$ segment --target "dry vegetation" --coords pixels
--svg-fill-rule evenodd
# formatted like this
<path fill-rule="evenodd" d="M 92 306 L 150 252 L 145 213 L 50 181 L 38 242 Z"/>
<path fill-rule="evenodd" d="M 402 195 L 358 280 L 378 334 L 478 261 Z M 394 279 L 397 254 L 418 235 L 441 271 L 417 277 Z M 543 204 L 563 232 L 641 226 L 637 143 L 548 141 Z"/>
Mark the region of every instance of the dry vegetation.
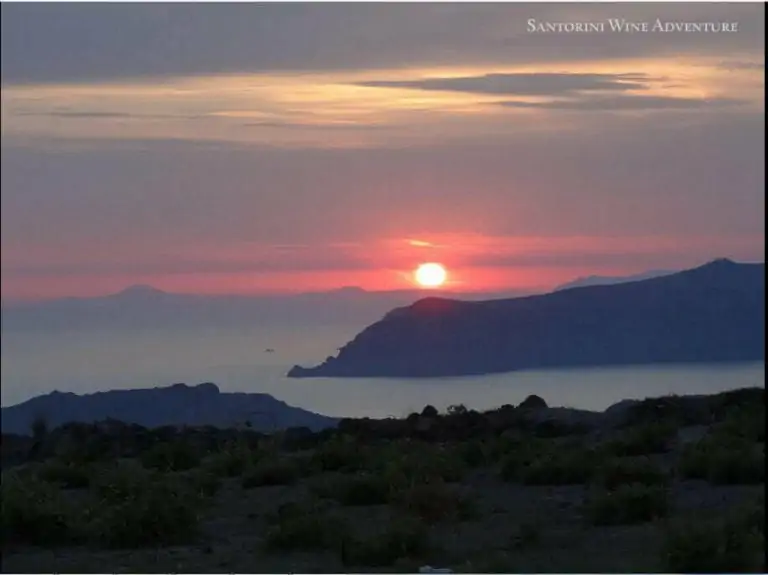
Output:
<path fill-rule="evenodd" d="M 751 389 L 702 398 L 693 411 L 674 397 L 648 400 L 629 408 L 619 428 L 573 425 L 539 417 L 547 408 L 501 408 L 483 415 L 457 406 L 441 416 L 430 409 L 401 421 L 343 420 L 338 429 L 315 433 L 296 429 L 269 436 L 247 431 L 145 429 L 118 424 L 72 425 L 50 431 L 38 421 L 31 439 L 3 435 L 2 530 L 3 572 L 412 572 L 426 564 L 464 572 L 764 572 L 764 389 Z"/>

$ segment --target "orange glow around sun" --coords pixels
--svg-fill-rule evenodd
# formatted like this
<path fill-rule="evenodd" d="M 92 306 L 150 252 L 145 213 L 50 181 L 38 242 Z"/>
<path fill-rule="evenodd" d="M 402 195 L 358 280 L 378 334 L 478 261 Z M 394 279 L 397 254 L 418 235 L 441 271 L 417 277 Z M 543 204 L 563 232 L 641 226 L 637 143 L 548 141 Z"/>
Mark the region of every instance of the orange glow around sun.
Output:
<path fill-rule="evenodd" d="M 416 283 L 425 288 L 435 288 L 444 284 L 447 278 L 447 272 L 444 266 L 438 263 L 423 263 L 414 271 L 414 276 Z"/>

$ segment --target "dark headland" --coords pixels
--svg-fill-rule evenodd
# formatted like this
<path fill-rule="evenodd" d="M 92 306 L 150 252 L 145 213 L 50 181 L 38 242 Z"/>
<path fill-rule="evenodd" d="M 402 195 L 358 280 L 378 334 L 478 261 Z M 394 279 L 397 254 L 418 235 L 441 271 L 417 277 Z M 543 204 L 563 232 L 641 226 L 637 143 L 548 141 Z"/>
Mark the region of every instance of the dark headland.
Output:
<path fill-rule="evenodd" d="M 34 421 L 42 417 L 51 428 L 71 423 L 93 423 L 105 420 L 116 420 L 149 428 L 163 426 L 213 426 L 223 428 L 247 424 L 255 431 L 269 431 L 282 428 L 305 427 L 313 431 L 334 426 L 339 420 L 292 406 L 265 393 L 224 393 L 213 383 L 190 385 L 179 383 L 171 386 L 142 389 L 113 390 L 81 395 L 73 393 L 54 392 L 36 397 L 22 403 L 2 408 L 2 433 L 28 433 Z"/>
<path fill-rule="evenodd" d="M 737 263 L 727 259 L 719 259 L 693 269 L 634 282 L 567 289 L 542 295 L 473 302 L 430 297 L 388 313 L 383 319 L 367 327 L 334 356 L 314 368 L 295 366 L 287 373 L 291 377 L 440 377 L 499 373 L 525 369 L 675 363 L 714 363 L 764 360 L 765 326 L 765 264 Z"/>

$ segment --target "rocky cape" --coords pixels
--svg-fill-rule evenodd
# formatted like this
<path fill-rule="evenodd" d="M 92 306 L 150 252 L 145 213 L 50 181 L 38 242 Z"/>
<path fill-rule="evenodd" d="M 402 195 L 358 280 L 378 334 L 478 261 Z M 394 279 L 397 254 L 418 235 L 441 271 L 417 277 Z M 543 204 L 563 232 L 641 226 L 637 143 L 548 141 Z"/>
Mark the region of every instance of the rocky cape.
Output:
<path fill-rule="evenodd" d="M 442 377 L 499 373 L 525 369 L 672 363 L 711 363 L 765 360 L 765 264 L 741 264 L 723 258 L 693 269 L 634 282 L 567 289 L 543 295 L 474 302 L 435 298 L 426 298 L 406 307 L 396 309 L 363 331 L 318 367 L 292 367 L 289 377 Z"/>
<path fill-rule="evenodd" d="M 257 393 L 222 393 L 213 382 L 193 386 L 183 384 L 145 389 L 115 390 L 81 395 L 56 391 L 12 406 L 2 408 L 2 433 L 29 434 L 33 421 L 41 417 L 51 429 L 67 423 L 92 423 L 110 419 L 139 425 L 150 428 L 164 426 L 213 426 L 223 428 L 249 424 L 254 431 L 267 431 L 295 427 L 305 427 L 315 431 L 337 425 L 338 419 L 318 414 L 291 406 L 267 394 Z"/>

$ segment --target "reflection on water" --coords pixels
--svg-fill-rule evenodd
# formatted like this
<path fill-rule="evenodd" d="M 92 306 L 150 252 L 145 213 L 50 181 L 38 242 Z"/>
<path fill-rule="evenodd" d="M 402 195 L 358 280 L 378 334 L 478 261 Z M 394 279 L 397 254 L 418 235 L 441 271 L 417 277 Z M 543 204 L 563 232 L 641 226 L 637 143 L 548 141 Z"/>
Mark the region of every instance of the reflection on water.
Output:
<path fill-rule="evenodd" d="M 2 333 L 2 406 L 10 405 L 55 390 L 85 393 L 110 389 L 214 381 L 224 391 L 266 392 L 291 404 L 334 416 L 401 416 L 430 404 L 440 408 L 459 403 L 479 409 L 517 403 L 530 394 L 540 395 L 551 405 L 601 410 L 622 399 L 675 394 L 708 393 L 748 386 L 765 386 L 765 363 L 687 366 L 651 366 L 530 371 L 474 377 L 404 380 L 380 379 L 289 379 L 283 376 L 292 363 L 310 364 L 323 359 L 357 332 L 357 326 L 345 328 L 311 328 L 295 331 L 261 333 L 243 329 L 180 331 L 82 332 L 59 335 Z M 274 353 L 265 353 L 266 348 L 274 348 Z"/>

